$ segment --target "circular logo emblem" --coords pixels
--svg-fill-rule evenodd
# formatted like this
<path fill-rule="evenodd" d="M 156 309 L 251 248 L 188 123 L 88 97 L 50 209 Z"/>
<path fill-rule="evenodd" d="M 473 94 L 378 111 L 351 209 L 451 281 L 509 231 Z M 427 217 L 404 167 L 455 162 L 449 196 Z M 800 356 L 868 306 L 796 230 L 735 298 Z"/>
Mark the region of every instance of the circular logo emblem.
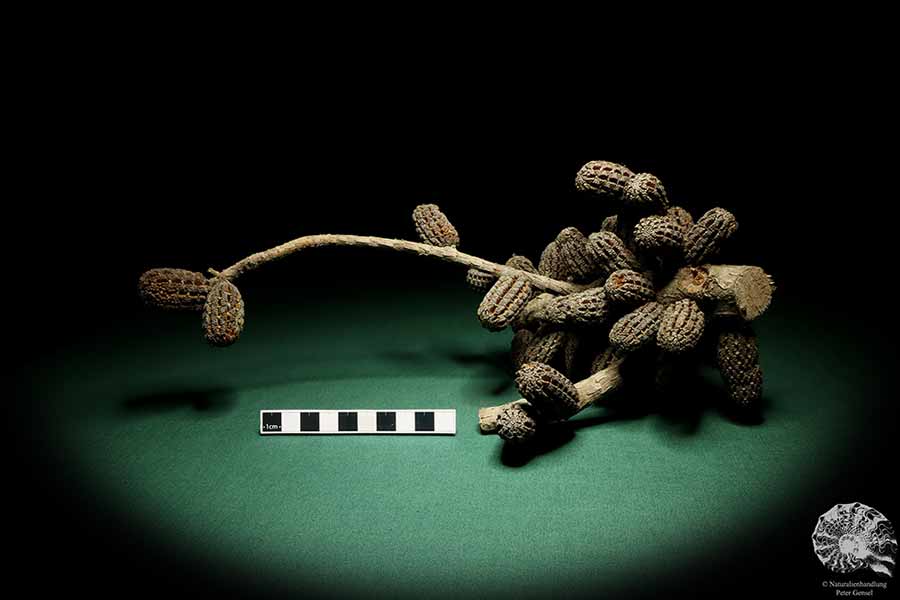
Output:
<path fill-rule="evenodd" d="M 864 568 L 868 568 L 875 572 L 891 577 L 898 545 L 891 522 L 878 511 L 857 501 L 851 504 L 838 504 L 819 517 L 812 536 L 813 548 L 820 561 L 830 570 L 840 573 L 849 573 Z"/>

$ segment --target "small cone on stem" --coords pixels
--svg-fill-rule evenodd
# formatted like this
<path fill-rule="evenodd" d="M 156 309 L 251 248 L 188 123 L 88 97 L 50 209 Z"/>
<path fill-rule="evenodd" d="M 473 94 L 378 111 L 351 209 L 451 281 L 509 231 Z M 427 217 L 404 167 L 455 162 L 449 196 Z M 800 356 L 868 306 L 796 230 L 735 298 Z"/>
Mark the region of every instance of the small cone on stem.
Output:
<path fill-rule="evenodd" d="M 413 212 L 413 219 L 416 230 L 421 240 L 428 244 L 441 247 L 454 247 L 458 245 L 460 240 L 456 229 L 436 204 L 424 204 L 416 207 Z"/>
<path fill-rule="evenodd" d="M 182 269 L 172 268 L 157 268 L 149 270 L 142 274 L 139 280 L 139 295 L 148 306 L 170 310 L 198 311 L 203 309 L 209 289 L 209 285 L 203 274 Z"/>
<path fill-rule="evenodd" d="M 226 347 L 236 342 L 241 335 L 244 325 L 244 304 L 240 293 L 237 287 L 229 281 L 222 279 L 215 279 L 211 287 L 204 307 L 203 318 L 203 326 L 205 337 L 209 344 L 219 347 Z"/>
<path fill-rule="evenodd" d="M 610 274 L 604 285 L 607 300 L 622 305 L 638 305 L 653 300 L 656 294 L 652 281 L 645 275 L 629 269 L 621 269 Z"/>
<path fill-rule="evenodd" d="M 733 214 L 722 208 L 717 207 L 706 212 L 688 231 L 684 240 L 685 259 L 689 265 L 701 265 L 718 252 L 724 242 L 737 230 L 738 224 Z"/>
<path fill-rule="evenodd" d="M 582 166 L 576 175 L 575 182 L 576 190 L 587 192 L 591 192 L 604 199 L 616 202 L 621 201 L 626 185 L 634 175 L 632 171 L 623 165 L 607 161 L 591 161 Z"/>
<path fill-rule="evenodd" d="M 548 420 L 557 420 L 566 419 L 580 410 L 579 394 L 572 381 L 555 369 L 543 363 L 531 362 L 523 365 L 516 374 L 516 386 L 522 396 L 537 410 L 539 415 Z"/>

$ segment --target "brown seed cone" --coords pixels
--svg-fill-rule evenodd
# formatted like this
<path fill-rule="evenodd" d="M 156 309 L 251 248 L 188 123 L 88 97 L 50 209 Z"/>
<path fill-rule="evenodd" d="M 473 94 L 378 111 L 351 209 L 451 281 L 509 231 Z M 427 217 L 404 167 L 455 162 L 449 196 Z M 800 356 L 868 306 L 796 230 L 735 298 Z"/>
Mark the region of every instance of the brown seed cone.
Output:
<path fill-rule="evenodd" d="M 531 284 L 523 278 L 509 275 L 504 275 L 498 279 L 484 297 L 478 309 L 477 314 L 482 326 L 491 331 L 499 331 L 507 327 L 530 299 L 532 291 Z"/>
<path fill-rule="evenodd" d="M 526 362 L 526 354 L 530 345 L 532 344 L 536 336 L 530 329 L 518 329 L 514 335 L 511 342 L 510 355 L 511 363 L 516 371 L 520 366 Z"/>
<path fill-rule="evenodd" d="M 636 247 L 643 251 L 658 254 L 669 254 L 682 249 L 684 241 L 684 228 L 673 217 L 653 215 L 639 220 L 633 231 L 633 239 Z"/>
<path fill-rule="evenodd" d="M 592 327 L 602 324 L 608 319 L 610 312 L 604 288 L 598 287 L 554 298 L 543 307 L 538 317 L 541 322 L 556 327 Z"/>
<path fill-rule="evenodd" d="M 666 307 L 662 316 L 657 334 L 657 344 L 663 351 L 671 353 L 682 353 L 692 349 L 700 342 L 705 326 L 705 315 L 694 300 L 688 299 L 682 299 Z"/>
<path fill-rule="evenodd" d="M 596 353 L 591 363 L 590 370 L 590 374 L 592 375 L 610 366 L 616 358 L 616 354 L 614 349 L 611 345 Z"/>
<path fill-rule="evenodd" d="M 677 206 L 673 206 L 667 210 L 666 215 L 674 220 L 682 229 L 684 234 L 693 226 L 694 222 L 692 215 L 684 208 Z"/>
<path fill-rule="evenodd" d="M 664 307 L 656 302 L 648 302 L 637 309 L 621 317 L 612 327 L 609 334 L 609 341 L 616 349 L 625 352 L 631 352 L 638 349 L 654 338 L 658 330 Z"/>
<path fill-rule="evenodd" d="M 214 279 L 211 286 L 204 308 L 203 317 L 203 326 L 206 339 L 211 345 L 221 347 L 229 346 L 238 340 L 244 327 L 244 303 L 237 287 L 226 279 Z"/>
<path fill-rule="evenodd" d="M 649 173 L 640 173 L 631 178 L 624 187 L 623 195 L 626 209 L 637 214 L 657 214 L 665 211 L 669 204 L 664 186 L 657 177 Z"/>
<path fill-rule="evenodd" d="M 466 278 L 466 284 L 472 289 L 478 291 L 487 291 L 496 281 L 497 277 L 492 274 L 485 272 L 475 268 L 471 268 L 467 271 Z"/>
<path fill-rule="evenodd" d="M 560 352 L 563 348 L 566 340 L 566 333 L 561 331 L 555 331 L 553 332 L 536 334 L 528 346 L 524 353 L 523 362 L 540 362 L 548 364 L 554 364 Z"/>
<path fill-rule="evenodd" d="M 505 265 L 511 267 L 531 273 L 538 273 L 538 271 L 533 264 L 531 260 L 524 256 L 518 255 L 513 255 L 506 261 Z"/>
<path fill-rule="evenodd" d="M 555 240 L 556 246 L 563 261 L 566 266 L 566 272 L 571 275 L 571 279 L 576 282 L 587 282 L 597 278 L 605 270 L 604 263 L 594 250 L 593 246 L 583 234 L 575 227 L 568 227 L 560 232 Z"/>
<path fill-rule="evenodd" d="M 549 420 L 567 419 L 579 410 L 579 393 L 572 381 L 555 369 L 544 363 L 530 362 L 523 365 L 516 374 L 516 386 L 520 393 L 537 411 L 540 416 Z"/>
<path fill-rule="evenodd" d="M 436 246 L 457 246 L 460 242 L 458 233 L 453 225 L 435 204 L 424 204 L 416 207 L 413 212 L 413 219 L 416 230 L 421 240 L 425 243 Z"/>
<path fill-rule="evenodd" d="M 610 200 L 617 201 L 621 200 L 623 195 L 625 186 L 634 175 L 632 171 L 623 165 L 606 161 L 590 161 L 580 168 L 575 179 L 575 187 L 580 191 L 590 191 Z"/>
<path fill-rule="evenodd" d="M 755 367 L 749 371 L 745 382 L 729 386 L 727 388 L 730 400 L 738 408 L 744 410 L 752 410 L 758 407 L 762 395 L 763 377 L 762 372 L 760 367 Z"/>
<path fill-rule="evenodd" d="M 645 275 L 632 270 L 623 269 L 615 271 L 609 275 L 604 285 L 607 300 L 624 305 L 637 305 L 653 300 L 656 294 L 652 281 Z"/>
<path fill-rule="evenodd" d="M 705 213 L 687 232 L 684 242 L 684 247 L 686 262 L 690 265 L 699 265 L 705 262 L 711 257 L 718 252 L 723 242 L 735 232 L 738 226 L 733 214 L 723 208 L 713 208 Z"/>
<path fill-rule="evenodd" d="M 182 269 L 168 268 L 155 268 L 144 272 L 139 279 L 139 295 L 148 306 L 171 310 L 197 311 L 202 310 L 209 290 L 209 285 L 203 274 Z"/>
<path fill-rule="evenodd" d="M 576 333 L 569 332 L 566 337 L 563 350 L 563 373 L 571 379 L 576 380 L 581 379 L 579 371 L 579 367 L 580 349 L 582 345 L 580 337 Z"/>
<path fill-rule="evenodd" d="M 534 408 L 524 403 L 517 403 L 509 406 L 497 416 L 497 435 L 506 441 L 515 444 L 526 443 L 532 439 L 537 433 L 539 426 L 534 414 Z"/>
<path fill-rule="evenodd" d="M 538 267 L 538 272 L 542 275 L 562 281 L 572 281 L 573 277 L 556 241 L 555 240 L 546 246 L 541 255 Z"/>
<path fill-rule="evenodd" d="M 741 329 L 721 332 L 718 337 L 716 352 L 717 365 L 727 388 L 730 398 L 737 407 L 746 409 L 754 407 L 759 401 L 762 391 L 762 373 L 759 363 L 759 354 L 757 340 L 751 328 L 745 327 Z"/>
<path fill-rule="evenodd" d="M 641 271 L 641 265 L 637 258 L 626 246 L 622 239 L 610 232 L 604 231 L 592 233 L 589 237 L 589 241 L 594 251 L 608 272 L 623 269 L 629 269 L 637 271 Z"/>

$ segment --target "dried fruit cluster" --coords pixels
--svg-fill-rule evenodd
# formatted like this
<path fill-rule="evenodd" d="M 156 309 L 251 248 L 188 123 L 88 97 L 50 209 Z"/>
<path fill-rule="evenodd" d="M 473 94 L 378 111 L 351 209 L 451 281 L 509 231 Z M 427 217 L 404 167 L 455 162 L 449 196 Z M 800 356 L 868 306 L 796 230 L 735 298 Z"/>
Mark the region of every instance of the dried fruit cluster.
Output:
<path fill-rule="evenodd" d="M 477 314 L 517 313 L 506 321 L 513 328 L 512 359 L 517 371 L 516 384 L 524 400 L 482 410 L 481 428 L 511 442 L 526 442 L 539 433 L 542 424 L 568 418 L 589 403 L 584 396 L 591 393 L 592 379 L 602 372 L 618 386 L 623 378 L 643 391 L 670 396 L 688 373 L 714 355 L 713 365 L 720 369 L 731 404 L 742 411 L 757 408 L 763 388 L 757 343 L 748 322 L 766 310 L 773 289 L 770 278 L 758 267 L 714 266 L 706 264 L 737 229 L 736 217 L 723 208 L 712 208 L 695 221 L 686 209 L 672 205 L 661 181 L 650 173 L 635 174 L 625 166 L 605 161 L 585 163 L 576 176 L 575 188 L 603 202 L 607 212 L 616 212 L 602 221 L 598 231 L 586 235 L 569 226 L 544 248 L 538 269 L 541 274 L 586 285 L 584 290 L 569 294 L 542 293 L 521 307 L 521 300 L 489 289 Z M 497 322 L 481 321 L 491 331 L 498 330 Z M 508 289 L 510 281 L 495 283 L 498 289 Z"/>
<path fill-rule="evenodd" d="M 536 267 L 528 258 L 514 255 L 502 265 L 459 251 L 460 235 L 444 213 L 434 204 L 419 205 L 413 212 L 413 221 L 421 242 L 367 236 L 324 234 L 304 236 L 246 258 L 221 271 L 210 269 L 211 277 L 181 269 L 153 269 L 140 276 L 139 291 L 147 305 L 176 310 L 202 310 L 205 338 L 213 346 L 229 346 L 239 339 L 244 326 L 244 303 L 234 281 L 244 273 L 297 251 L 329 245 L 360 246 L 411 252 L 467 266 L 466 283 L 485 294 L 476 313 L 482 325 L 490 331 L 513 330 L 511 358 L 517 370 L 516 384 L 524 399 L 479 411 L 481 431 L 498 433 L 505 440 L 522 443 L 535 437 L 546 423 L 567 419 L 628 381 L 628 386 L 666 394 L 707 356 L 720 371 L 734 407 L 750 411 L 757 406 L 763 389 L 758 348 L 749 323 L 767 309 L 774 288 L 768 275 L 760 267 L 707 264 L 738 227 L 734 215 L 722 208 L 712 208 L 696 220 L 682 207 L 672 205 L 661 181 L 649 172 L 636 174 L 621 164 L 592 160 L 576 174 L 575 187 L 602 204 L 597 212 L 610 213 L 589 236 L 574 227 L 565 228 L 543 249 Z"/>

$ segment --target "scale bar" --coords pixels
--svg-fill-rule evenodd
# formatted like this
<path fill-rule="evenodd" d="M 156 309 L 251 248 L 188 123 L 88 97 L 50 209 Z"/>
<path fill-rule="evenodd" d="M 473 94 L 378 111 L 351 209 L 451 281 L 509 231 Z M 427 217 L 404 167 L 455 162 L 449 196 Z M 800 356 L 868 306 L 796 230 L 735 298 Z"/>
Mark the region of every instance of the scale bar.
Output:
<path fill-rule="evenodd" d="M 456 409 L 432 409 L 428 410 L 408 409 L 347 410 L 323 409 L 282 410 L 260 410 L 260 435 L 339 435 L 343 434 L 418 435 L 456 435 Z"/>

